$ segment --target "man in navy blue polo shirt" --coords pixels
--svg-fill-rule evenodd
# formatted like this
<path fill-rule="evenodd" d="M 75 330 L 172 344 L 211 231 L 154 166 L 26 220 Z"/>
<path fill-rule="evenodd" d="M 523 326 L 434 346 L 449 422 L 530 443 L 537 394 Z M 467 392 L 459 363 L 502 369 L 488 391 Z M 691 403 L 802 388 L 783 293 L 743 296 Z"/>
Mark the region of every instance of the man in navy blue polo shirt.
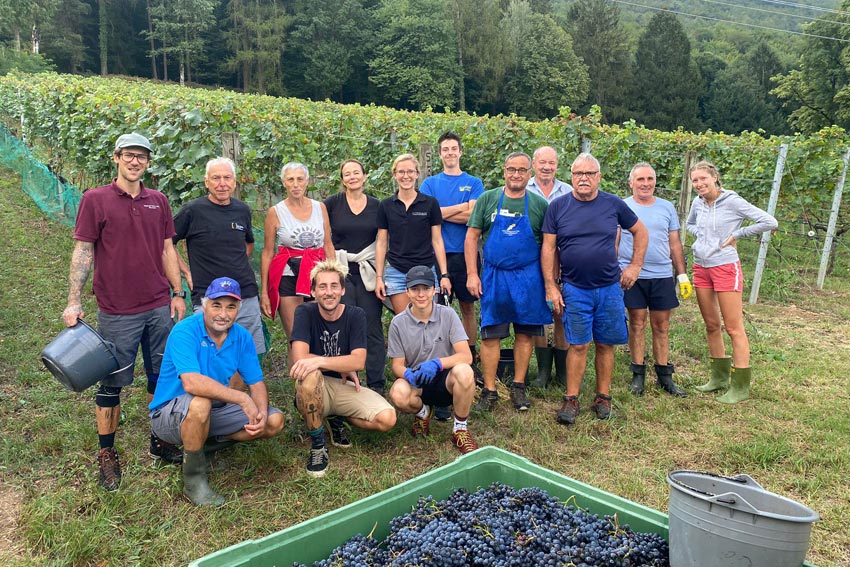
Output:
<path fill-rule="evenodd" d="M 272 437 L 282 430 L 284 419 L 280 409 L 268 406 L 268 395 L 252 338 L 249 332 L 235 322 L 241 304 L 241 288 L 232 278 L 222 277 L 212 281 L 202 301 L 202 312 L 184 320 L 175 326 L 168 338 L 156 390 L 150 406 L 152 431 L 163 440 L 184 447 L 183 473 L 185 494 L 195 505 L 221 505 L 225 499 L 209 488 L 204 443 L 210 438 L 220 442 L 228 440 L 239 442 Z M 228 387 L 230 380 L 237 371 L 249 388 L 249 393 Z"/>

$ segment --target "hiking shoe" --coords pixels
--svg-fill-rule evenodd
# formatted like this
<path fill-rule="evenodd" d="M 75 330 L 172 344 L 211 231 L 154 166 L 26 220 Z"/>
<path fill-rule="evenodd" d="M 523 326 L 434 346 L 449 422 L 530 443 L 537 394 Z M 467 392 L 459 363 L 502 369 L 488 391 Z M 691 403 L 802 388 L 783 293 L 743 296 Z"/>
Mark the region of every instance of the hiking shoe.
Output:
<path fill-rule="evenodd" d="M 440 421 L 448 421 L 452 416 L 451 410 L 449 406 L 437 406 L 434 410 L 434 418 Z"/>
<path fill-rule="evenodd" d="M 573 425 L 579 412 L 579 404 L 577 396 L 568 396 L 564 395 L 562 406 L 556 415 L 556 419 L 560 424 Z"/>
<path fill-rule="evenodd" d="M 511 382 L 510 398 L 516 411 L 526 411 L 532 406 L 526 395 L 526 388 L 524 383 Z"/>
<path fill-rule="evenodd" d="M 494 390 L 489 390 L 485 388 L 482 388 L 479 401 L 475 408 L 477 411 L 490 412 L 494 409 L 498 401 L 498 393 Z"/>
<path fill-rule="evenodd" d="M 117 450 L 113 447 L 101 448 L 97 457 L 99 469 L 99 479 L 98 484 L 107 491 L 111 491 L 116 490 L 119 486 L 121 478 L 121 470 Z"/>
<path fill-rule="evenodd" d="M 459 430 L 452 433 L 452 441 L 459 450 L 461 454 L 466 454 L 478 449 L 478 445 L 467 430 Z"/>
<path fill-rule="evenodd" d="M 430 423 L 433 411 L 432 407 L 428 407 L 427 415 L 423 418 L 418 416 L 414 417 L 411 433 L 413 437 L 428 436 L 430 432 Z"/>
<path fill-rule="evenodd" d="M 332 416 L 328 421 L 331 434 L 331 441 L 334 446 L 345 449 L 350 448 L 352 445 L 349 435 L 348 429 L 344 418 L 337 416 Z"/>
<path fill-rule="evenodd" d="M 160 459 L 170 464 L 179 465 L 183 463 L 183 452 L 176 446 L 156 437 L 152 432 L 150 438 L 150 446 L 149 451 L 152 456 L 157 459 Z"/>
<path fill-rule="evenodd" d="M 307 463 L 306 469 L 307 473 L 314 477 L 323 477 L 328 467 L 329 460 L 328 451 L 325 445 L 318 448 L 311 448 Z"/>
<path fill-rule="evenodd" d="M 597 393 L 594 401 L 590 409 L 595 412 L 598 419 L 602 420 L 610 418 L 611 408 L 611 396 L 599 393 Z"/>

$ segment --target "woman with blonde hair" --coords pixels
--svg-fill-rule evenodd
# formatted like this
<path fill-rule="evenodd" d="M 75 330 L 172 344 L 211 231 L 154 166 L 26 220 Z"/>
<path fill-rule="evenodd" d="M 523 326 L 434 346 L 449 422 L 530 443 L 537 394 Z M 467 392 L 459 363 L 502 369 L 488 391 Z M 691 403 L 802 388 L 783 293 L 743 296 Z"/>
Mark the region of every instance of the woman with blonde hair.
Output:
<path fill-rule="evenodd" d="M 691 182 L 698 195 L 693 201 L 686 225 L 687 230 L 697 238 L 692 247 L 694 257 L 693 282 L 701 314 L 705 324 L 711 359 L 711 376 L 709 382 L 696 388 L 703 392 L 711 392 L 729 388 L 725 394 L 717 398 L 721 403 L 736 403 L 749 397 L 751 379 L 750 350 L 743 319 L 743 276 L 737 249 L 737 240 L 777 229 L 778 223 L 774 217 L 743 199 L 736 193 L 722 187 L 717 168 L 709 162 L 701 161 L 690 169 Z M 732 358 L 727 357 L 722 331 L 724 327 L 731 340 Z M 753 224 L 742 226 L 745 220 L 751 220 Z"/>
<path fill-rule="evenodd" d="M 415 266 L 422 265 L 433 267 L 436 263 L 439 270 L 439 277 L 435 274 L 435 287 L 451 294 L 451 288 L 441 230 L 442 217 L 438 201 L 432 197 L 419 193 L 415 187 L 419 174 L 419 165 L 415 156 L 408 153 L 397 156 L 392 165 L 392 174 L 398 188 L 394 195 L 382 201 L 378 210 L 378 227 L 376 247 L 376 265 L 377 277 L 375 293 L 382 301 L 389 296 L 395 314 L 401 313 L 408 305 L 406 290 L 406 273 Z"/>

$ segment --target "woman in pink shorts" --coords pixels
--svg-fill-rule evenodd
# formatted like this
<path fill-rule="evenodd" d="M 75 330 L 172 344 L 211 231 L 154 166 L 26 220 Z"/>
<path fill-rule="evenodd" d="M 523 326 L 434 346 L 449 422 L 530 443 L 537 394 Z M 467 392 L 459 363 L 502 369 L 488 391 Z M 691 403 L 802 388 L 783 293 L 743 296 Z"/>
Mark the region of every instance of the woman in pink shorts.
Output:
<path fill-rule="evenodd" d="M 687 230 L 697 238 L 692 247 L 694 257 L 693 282 L 700 310 L 705 324 L 711 359 L 711 379 L 705 384 L 696 388 L 702 392 L 711 392 L 728 388 L 727 392 L 716 399 L 724 403 L 736 403 L 748 398 L 751 379 L 750 350 L 743 321 L 743 276 L 736 246 L 739 239 L 757 235 L 777 228 L 778 224 L 775 218 L 747 201 L 734 192 L 723 188 L 716 167 L 708 161 L 701 161 L 690 169 L 691 182 L 698 195 L 693 201 L 686 225 Z M 723 325 L 732 341 L 732 357 L 727 357 L 722 331 Z M 744 220 L 749 220 L 754 223 L 742 228 Z"/>

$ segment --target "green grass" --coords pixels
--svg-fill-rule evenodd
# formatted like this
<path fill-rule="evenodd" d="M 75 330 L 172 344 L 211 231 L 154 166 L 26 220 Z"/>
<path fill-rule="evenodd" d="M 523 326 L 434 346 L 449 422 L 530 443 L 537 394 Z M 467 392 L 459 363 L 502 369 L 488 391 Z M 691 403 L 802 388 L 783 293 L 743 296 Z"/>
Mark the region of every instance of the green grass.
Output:
<path fill-rule="evenodd" d="M 323 480 L 311 479 L 303 470 L 308 446 L 292 406 L 292 388 L 282 372 L 281 332 L 273 326 L 273 349 L 265 362 L 271 399 L 286 412 L 288 423 L 281 437 L 224 451 L 225 470 L 211 474 L 211 481 L 228 499 L 219 509 L 196 509 L 182 497 L 179 469 L 154 463 L 147 453 L 148 425 L 143 380 L 125 391 L 122 407 L 125 416 L 117 438 L 125 475 L 119 491 L 107 494 L 96 486 L 95 453 L 97 445 L 91 393 L 67 393 L 41 365 L 37 354 L 62 328 L 60 317 L 65 301 L 72 231 L 44 219 L 19 190 L 19 181 L 5 171 L 0 184 L 0 218 L 4 232 L 0 248 L 0 415 L 0 505 L 7 517 L 0 516 L 0 564 L 22 566 L 70 566 L 179 565 L 246 539 L 261 537 L 394 485 L 454 459 L 449 424 L 434 423 L 431 439 L 415 440 L 409 436 L 410 416 L 402 416 L 396 429 L 384 435 L 353 431 L 354 447 L 347 452 L 332 450 L 330 471 Z M 534 406 L 527 415 L 515 414 L 504 400 L 493 415 L 473 416 L 471 427 L 479 443 L 500 446 L 556 471 L 656 509 L 666 510 L 669 489 L 664 478 L 673 469 L 701 469 L 723 474 L 748 473 L 768 489 L 807 504 L 823 517 L 813 530 L 809 560 L 822 567 L 850 565 L 850 502 L 847 497 L 850 465 L 850 396 L 849 297 L 846 258 L 821 293 L 813 288 L 816 269 L 785 270 L 788 259 L 773 267 L 770 258 L 759 305 L 745 307 L 752 347 L 755 382 L 751 400 L 728 408 L 692 389 L 707 378 L 707 349 L 696 304 L 692 299 L 674 314 L 671 339 L 678 380 L 691 392 L 683 401 L 664 395 L 651 383 L 643 399 L 628 395 L 628 354 L 618 349 L 614 388 L 614 417 L 601 423 L 588 414 L 594 387 L 591 362 L 581 395 L 582 412 L 576 425 L 569 429 L 554 423 L 561 393 L 555 389 L 533 395 Z M 96 308 L 89 298 L 87 312 L 93 320 Z M 756 257 L 741 243 L 744 258 Z"/>

